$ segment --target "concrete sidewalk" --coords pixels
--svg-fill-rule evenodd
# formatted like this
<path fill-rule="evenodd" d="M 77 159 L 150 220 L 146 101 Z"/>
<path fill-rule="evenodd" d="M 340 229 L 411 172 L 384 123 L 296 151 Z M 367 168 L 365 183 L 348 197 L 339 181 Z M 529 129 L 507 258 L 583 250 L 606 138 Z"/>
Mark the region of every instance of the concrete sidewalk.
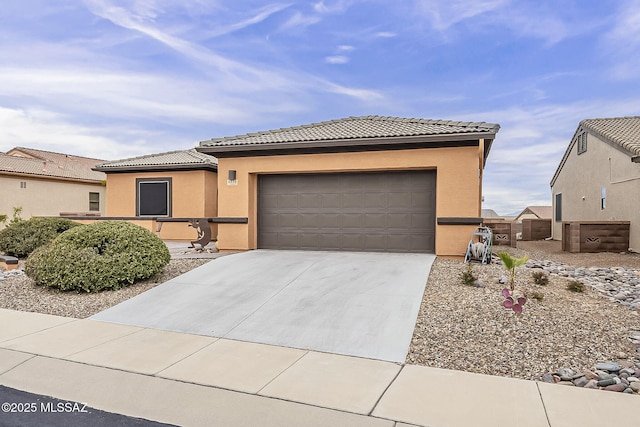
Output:
<path fill-rule="evenodd" d="M 521 380 L 409 365 L 281 347 L 107 323 L 0 309 L 0 385 L 83 404 L 100 410 L 177 425 L 274 426 L 408 426 L 533 426 L 602 426 L 628 423 L 640 407 L 640 397 L 617 393 L 573 388 Z"/>

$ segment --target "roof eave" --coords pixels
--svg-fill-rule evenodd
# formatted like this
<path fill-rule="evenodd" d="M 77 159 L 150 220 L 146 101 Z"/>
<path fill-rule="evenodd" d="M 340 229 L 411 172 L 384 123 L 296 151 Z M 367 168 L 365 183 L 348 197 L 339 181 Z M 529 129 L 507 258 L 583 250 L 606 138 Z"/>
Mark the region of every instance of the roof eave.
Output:
<path fill-rule="evenodd" d="M 184 164 L 182 165 L 152 165 L 130 166 L 101 167 L 99 166 L 92 169 L 93 170 L 108 173 L 146 172 L 154 172 L 177 171 L 203 170 L 217 172 L 217 165 L 196 165 Z"/>
<path fill-rule="evenodd" d="M 4 175 L 6 176 L 25 177 L 37 179 L 51 180 L 80 183 L 93 184 L 102 184 L 103 179 L 89 179 L 57 176 L 40 174 L 24 172 L 8 171 L 0 170 L 0 176 Z"/>
<path fill-rule="evenodd" d="M 377 146 L 410 144 L 436 142 L 447 142 L 466 141 L 483 139 L 490 140 L 494 139 L 497 132 L 476 132 L 449 134 L 443 134 L 412 136 L 369 138 L 303 141 L 253 144 L 221 145 L 216 145 L 210 141 L 204 141 L 200 142 L 200 146 L 195 148 L 197 151 L 208 154 L 241 152 L 246 151 L 292 150 L 301 150 L 318 148 L 323 149 L 332 148 L 336 149 L 363 146 Z"/>

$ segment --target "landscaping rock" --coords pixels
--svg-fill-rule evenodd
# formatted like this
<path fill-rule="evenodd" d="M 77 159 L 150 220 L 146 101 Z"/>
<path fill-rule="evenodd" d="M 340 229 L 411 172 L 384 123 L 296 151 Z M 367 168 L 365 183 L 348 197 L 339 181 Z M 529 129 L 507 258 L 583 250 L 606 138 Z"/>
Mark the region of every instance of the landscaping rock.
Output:
<path fill-rule="evenodd" d="M 592 379 L 593 380 L 589 380 L 584 386 L 584 388 L 593 389 L 598 389 L 597 382 L 596 380 Z"/>
<path fill-rule="evenodd" d="M 578 387 L 584 387 L 590 381 L 584 376 L 583 376 L 573 380 L 573 384 Z"/>
<path fill-rule="evenodd" d="M 609 391 L 620 392 L 624 391 L 627 387 L 627 386 L 621 383 L 619 384 L 610 385 L 605 387 L 604 386 L 604 390 Z"/>
<path fill-rule="evenodd" d="M 611 362 L 607 362 L 603 363 L 599 363 L 594 367 L 598 370 L 602 370 L 612 372 L 616 372 L 620 371 L 621 367 L 619 364 Z"/>

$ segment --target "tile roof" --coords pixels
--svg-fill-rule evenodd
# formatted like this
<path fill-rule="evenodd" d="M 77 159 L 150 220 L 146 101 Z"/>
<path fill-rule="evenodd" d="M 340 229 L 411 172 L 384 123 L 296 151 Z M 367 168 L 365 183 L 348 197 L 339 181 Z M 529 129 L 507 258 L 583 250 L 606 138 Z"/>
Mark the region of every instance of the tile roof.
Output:
<path fill-rule="evenodd" d="M 96 166 L 96 170 L 107 171 L 124 171 L 128 170 L 163 169 L 217 169 L 217 159 L 212 156 L 198 152 L 194 149 L 177 151 L 154 154 L 103 163 Z"/>
<path fill-rule="evenodd" d="M 528 206 L 516 217 L 519 217 L 525 214 L 530 213 L 535 215 L 541 219 L 552 219 L 553 207 L 551 206 Z"/>
<path fill-rule="evenodd" d="M 581 126 L 606 140 L 619 145 L 635 155 L 640 155 L 640 116 L 635 116 L 631 117 L 607 118 L 587 119 L 580 122 Z"/>
<path fill-rule="evenodd" d="M 201 147 L 265 144 L 354 139 L 389 138 L 393 137 L 447 135 L 470 133 L 487 133 L 496 134 L 500 125 L 482 122 L 469 122 L 374 116 L 362 116 L 360 117 L 352 117 L 280 129 L 221 138 L 216 138 L 199 143 Z"/>
<path fill-rule="evenodd" d="M 0 175 L 4 174 L 19 175 L 29 175 L 71 180 L 101 182 L 106 178 L 104 173 L 91 170 L 95 165 L 104 161 L 102 160 L 89 158 L 21 147 L 17 147 L 6 153 L 0 153 Z"/>
<path fill-rule="evenodd" d="M 584 129 L 603 140 L 620 147 L 629 152 L 632 161 L 636 161 L 640 156 L 640 116 L 631 116 L 627 117 L 604 118 L 586 119 L 581 121 L 558 166 L 550 182 L 550 186 L 553 187 L 575 143 L 577 133 Z"/>

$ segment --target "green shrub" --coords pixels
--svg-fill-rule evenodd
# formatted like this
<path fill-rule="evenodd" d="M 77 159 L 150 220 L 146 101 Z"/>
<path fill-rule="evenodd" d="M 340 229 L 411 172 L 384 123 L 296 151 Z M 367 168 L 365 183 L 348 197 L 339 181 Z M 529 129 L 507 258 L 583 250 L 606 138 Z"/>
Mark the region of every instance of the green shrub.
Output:
<path fill-rule="evenodd" d="M 475 283 L 478 279 L 475 275 L 473 271 L 472 266 L 470 262 L 468 262 L 467 265 L 466 269 L 460 274 L 460 279 L 464 285 L 469 286 L 475 286 Z"/>
<path fill-rule="evenodd" d="M 578 293 L 583 293 L 585 289 L 585 285 L 579 281 L 573 280 L 568 283 L 567 288 L 570 291 Z"/>
<path fill-rule="evenodd" d="M 0 231 L 0 250 L 7 255 L 14 256 L 22 258 L 27 256 L 36 249 L 50 242 L 60 234 L 67 230 L 80 225 L 68 219 L 51 217 L 34 217 L 28 220 L 13 221 L 4 229 Z"/>
<path fill-rule="evenodd" d="M 549 278 L 547 273 L 543 271 L 535 271 L 532 273 L 532 277 L 535 284 L 544 286 L 548 284 L 549 282 Z"/>
<path fill-rule="evenodd" d="M 536 291 L 532 291 L 531 293 L 530 291 L 530 297 L 537 300 L 538 301 L 542 301 L 544 298 L 544 294 L 541 292 Z"/>
<path fill-rule="evenodd" d="M 49 244 L 34 251 L 28 259 L 25 268 L 25 273 L 39 285 L 48 286 L 65 290 L 95 292 L 107 289 L 117 289 L 151 277 L 161 271 L 171 258 L 165 243 L 151 232 L 139 226 L 123 221 L 101 221 L 88 225 L 75 228 L 61 235 Z"/>

